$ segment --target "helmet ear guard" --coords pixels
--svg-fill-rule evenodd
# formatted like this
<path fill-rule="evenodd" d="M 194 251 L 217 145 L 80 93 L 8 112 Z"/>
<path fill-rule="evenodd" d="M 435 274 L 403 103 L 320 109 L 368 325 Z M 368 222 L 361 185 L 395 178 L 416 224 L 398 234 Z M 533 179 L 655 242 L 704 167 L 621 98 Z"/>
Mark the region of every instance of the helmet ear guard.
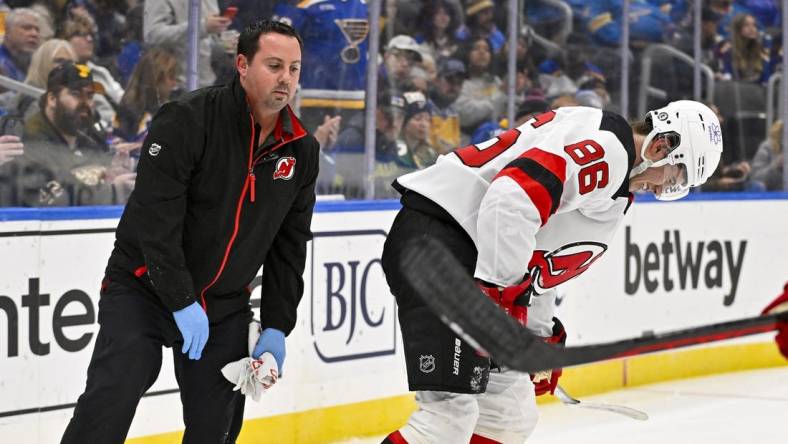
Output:
<path fill-rule="evenodd" d="M 645 118 L 647 123 L 651 123 L 652 128 L 645 138 L 641 151 L 642 164 L 632 171 L 631 177 L 651 167 L 657 167 L 669 164 L 674 165 L 682 164 L 686 171 L 686 184 L 666 186 L 656 199 L 663 200 L 675 200 L 686 196 L 690 188 L 702 185 L 716 170 L 722 153 L 723 145 L 720 123 L 715 113 L 708 107 L 698 102 L 685 100 L 670 103 L 666 107 L 649 112 Z M 654 161 L 647 158 L 645 154 L 647 149 L 656 137 L 673 133 L 678 135 L 677 145 L 662 159 Z"/>

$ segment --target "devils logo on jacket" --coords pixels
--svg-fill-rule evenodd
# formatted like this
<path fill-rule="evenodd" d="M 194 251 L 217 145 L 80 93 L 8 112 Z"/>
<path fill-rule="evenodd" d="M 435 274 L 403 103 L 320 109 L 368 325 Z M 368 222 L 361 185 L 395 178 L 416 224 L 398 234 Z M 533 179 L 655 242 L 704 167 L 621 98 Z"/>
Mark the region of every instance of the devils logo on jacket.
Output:
<path fill-rule="evenodd" d="M 581 274 L 607 250 L 607 244 L 595 242 L 578 242 L 563 246 L 551 252 L 540 250 L 535 251 L 529 263 L 529 270 L 532 276 L 533 288 L 538 295 Z"/>
<path fill-rule="evenodd" d="M 278 160 L 275 167 L 273 175 L 273 179 L 280 179 L 289 180 L 294 176 L 295 170 L 296 158 L 287 156 L 289 157 L 283 157 Z"/>

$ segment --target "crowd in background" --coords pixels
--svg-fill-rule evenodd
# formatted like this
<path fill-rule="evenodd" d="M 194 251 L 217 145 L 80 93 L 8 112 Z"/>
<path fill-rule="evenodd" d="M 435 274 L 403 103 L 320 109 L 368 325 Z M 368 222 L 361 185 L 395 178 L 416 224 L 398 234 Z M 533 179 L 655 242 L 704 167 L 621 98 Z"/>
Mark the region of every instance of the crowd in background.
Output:
<path fill-rule="evenodd" d="M 635 102 L 626 110 L 620 109 L 620 51 L 622 0 L 520 0 L 514 85 L 515 122 L 506 121 L 508 77 L 507 0 L 387 0 L 382 3 L 380 54 L 369 54 L 369 3 L 361 0 L 265 1 L 245 0 L 202 0 L 198 61 L 199 87 L 226 83 L 235 75 L 234 54 L 239 33 L 249 22 L 269 17 L 294 25 L 304 39 L 301 89 L 293 106 L 321 144 L 322 153 L 318 192 L 356 198 L 365 196 L 365 141 L 367 137 L 364 103 L 369 62 L 377 65 L 377 107 L 374 112 L 375 160 L 373 179 L 375 197 L 395 197 L 391 183 L 396 176 L 431 165 L 442 154 L 471 143 L 480 143 L 549 109 L 578 105 L 607 109 L 635 117 Z M 25 84 L 28 88 L 0 87 L 0 206 L 50 206 L 123 204 L 134 186 L 136 161 L 149 124 L 160 105 L 186 91 L 188 0 L 0 0 L 0 76 Z M 767 84 L 783 67 L 780 0 L 703 0 L 701 18 L 701 61 L 712 70 L 717 87 L 713 108 L 719 112 L 727 147 L 720 167 L 703 191 L 757 191 L 782 189 L 781 120 L 767 128 L 765 116 Z M 652 45 L 663 43 L 693 55 L 693 0 L 631 0 L 629 6 L 631 92 L 637 89 L 643 53 Z M 693 95 L 692 70 L 669 59 L 654 59 L 654 87 L 664 91 L 663 97 L 649 97 L 648 109 Z"/>

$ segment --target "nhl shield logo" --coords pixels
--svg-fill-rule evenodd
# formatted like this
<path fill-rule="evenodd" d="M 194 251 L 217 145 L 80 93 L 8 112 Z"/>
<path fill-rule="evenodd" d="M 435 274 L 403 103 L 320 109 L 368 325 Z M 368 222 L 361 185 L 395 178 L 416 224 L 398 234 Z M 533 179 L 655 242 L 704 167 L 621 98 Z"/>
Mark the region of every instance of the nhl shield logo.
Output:
<path fill-rule="evenodd" d="M 421 372 L 426 374 L 431 372 L 435 370 L 435 360 L 434 356 L 430 355 L 420 355 L 419 361 L 419 367 Z"/>
<path fill-rule="evenodd" d="M 273 175 L 273 179 L 280 179 L 289 180 L 294 176 L 296 160 L 294 157 L 281 157 L 277 162 L 274 171 Z"/>

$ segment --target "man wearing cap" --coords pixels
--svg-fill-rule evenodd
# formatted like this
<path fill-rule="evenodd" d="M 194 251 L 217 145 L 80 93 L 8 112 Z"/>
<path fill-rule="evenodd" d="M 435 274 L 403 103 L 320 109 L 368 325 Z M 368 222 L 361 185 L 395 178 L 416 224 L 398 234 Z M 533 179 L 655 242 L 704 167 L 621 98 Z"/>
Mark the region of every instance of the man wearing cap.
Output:
<path fill-rule="evenodd" d="M 435 163 L 437 154 L 430 144 L 431 122 L 433 110 L 433 105 L 424 95 L 421 91 L 413 91 L 404 93 L 405 105 L 405 113 L 401 137 L 405 144 L 407 150 L 398 153 L 398 159 L 403 168 L 407 170 L 423 169 Z"/>
<path fill-rule="evenodd" d="M 432 118 L 431 144 L 438 154 L 444 154 L 454 149 L 461 144 L 461 135 L 459 117 L 454 104 L 462 89 L 462 85 L 465 79 L 466 70 L 463 62 L 457 59 L 442 59 L 438 67 L 438 75 L 428 92 L 430 100 L 434 103 Z"/>
<path fill-rule="evenodd" d="M 48 78 L 47 89 L 40 99 L 40 111 L 25 120 L 23 136 L 25 152 L 18 165 L 14 163 L 9 165 L 13 171 L 8 172 L 18 180 L 13 181 L 12 205 L 25 206 L 54 206 L 99 205 L 117 203 L 115 185 L 128 185 L 130 171 L 122 167 L 119 154 L 115 163 L 105 140 L 105 135 L 96 122 L 93 96 L 97 90 L 89 66 L 68 62 L 53 69 Z"/>
<path fill-rule="evenodd" d="M 422 61 L 421 51 L 419 45 L 412 37 L 405 35 L 399 35 L 392 38 L 386 47 L 382 63 L 379 68 L 378 77 L 378 89 L 381 90 L 387 88 L 402 90 L 409 78 L 411 68 Z"/>

